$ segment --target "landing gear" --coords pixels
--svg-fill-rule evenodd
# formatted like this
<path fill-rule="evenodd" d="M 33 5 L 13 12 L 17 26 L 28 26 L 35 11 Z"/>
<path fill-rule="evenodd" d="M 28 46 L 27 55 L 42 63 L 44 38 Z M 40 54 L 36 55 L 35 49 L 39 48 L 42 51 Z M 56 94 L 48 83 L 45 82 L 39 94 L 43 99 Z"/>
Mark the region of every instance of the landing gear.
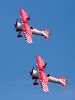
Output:
<path fill-rule="evenodd" d="M 18 32 L 20 33 L 16 36 L 19 38 L 23 36 L 20 34 L 22 32 Z"/>
<path fill-rule="evenodd" d="M 39 85 L 39 83 L 38 82 L 34 82 L 33 85 Z"/>
<path fill-rule="evenodd" d="M 39 85 L 39 82 L 38 84 L 37 80 L 36 78 L 33 84 L 34 85 Z"/>

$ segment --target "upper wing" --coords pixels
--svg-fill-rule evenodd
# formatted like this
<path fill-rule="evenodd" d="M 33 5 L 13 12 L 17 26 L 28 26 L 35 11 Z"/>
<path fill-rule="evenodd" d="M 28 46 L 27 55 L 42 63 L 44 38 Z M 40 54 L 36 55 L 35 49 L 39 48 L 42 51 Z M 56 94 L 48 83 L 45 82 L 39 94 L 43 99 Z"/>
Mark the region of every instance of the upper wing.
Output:
<path fill-rule="evenodd" d="M 48 78 L 46 74 L 42 71 L 39 71 L 39 72 L 40 77 L 39 77 L 41 88 L 44 90 L 42 91 L 49 92 L 48 85 Z"/>
<path fill-rule="evenodd" d="M 20 9 L 21 21 L 23 25 L 23 30 L 25 38 L 28 43 L 32 43 L 32 32 L 30 26 L 28 24 L 28 16 L 26 12 L 22 9 Z"/>
<path fill-rule="evenodd" d="M 26 22 L 28 22 L 28 18 L 29 16 L 27 14 L 25 10 L 21 9 L 20 9 L 21 21 Z"/>
<path fill-rule="evenodd" d="M 38 71 L 41 70 L 45 71 L 44 70 L 44 61 L 40 56 L 36 56 L 37 66 Z"/>

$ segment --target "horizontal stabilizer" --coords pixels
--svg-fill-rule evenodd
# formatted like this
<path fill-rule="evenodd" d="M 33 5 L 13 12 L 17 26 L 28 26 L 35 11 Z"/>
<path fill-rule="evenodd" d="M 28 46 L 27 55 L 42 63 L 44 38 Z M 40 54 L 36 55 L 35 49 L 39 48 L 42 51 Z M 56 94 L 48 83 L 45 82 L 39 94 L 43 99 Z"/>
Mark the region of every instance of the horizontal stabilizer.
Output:
<path fill-rule="evenodd" d="M 68 78 L 62 76 L 61 75 L 59 79 L 61 84 L 63 87 L 66 87 L 66 85 L 68 82 Z"/>

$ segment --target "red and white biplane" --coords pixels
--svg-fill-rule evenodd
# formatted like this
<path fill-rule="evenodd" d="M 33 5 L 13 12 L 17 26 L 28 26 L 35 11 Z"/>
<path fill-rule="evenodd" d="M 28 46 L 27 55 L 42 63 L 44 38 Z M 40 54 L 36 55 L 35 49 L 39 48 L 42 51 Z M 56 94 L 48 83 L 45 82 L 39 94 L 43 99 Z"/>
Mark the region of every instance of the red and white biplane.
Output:
<path fill-rule="evenodd" d="M 61 76 L 58 78 L 56 78 L 50 75 L 45 73 L 45 69 L 47 65 L 48 64 L 43 62 L 45 61 L 39 56 L 36 56 L 36 61 L 37 63 L 36 64 L 37 70 L 34 70 L 34 66 L 30 72 L 30 76 L 31 75 L 33 80 L 35 80 L 33 84 L 34 85 L 38 85 L 39 83 L 37 81 L 39 78 L 41 87 L 43 90 L 43 91 L 48 92 L 49 92 L 48 86 L 49 82 L 57 83 L 63 85 L 61 86 L 66 87 L 66 85 L 68 82 L 68 78 Z"/>
<path fill-rule="evenodd" d="M 14 25 L 17 33 L 18 32 L 20 33 L 16 36 L 19 38 L 22 37 L 21 32 L 23 32 L 26 40 L 28 43 L 32 43 L 32 36 L 33 34 L 43 36 L 47 39 L 49 38 L 51 32 L 50 31 L 50 30 L 43 29 L 42 31 L 41 31 L 36 28 L 30 27 L 28 24 L 28 23 L 30 19 L 30 18 L 27 14 L 25 10 L 21 9 L 20 10 L 20 21 L 19 23 L 17 18 L 15 25 L 14 23 Z"/>

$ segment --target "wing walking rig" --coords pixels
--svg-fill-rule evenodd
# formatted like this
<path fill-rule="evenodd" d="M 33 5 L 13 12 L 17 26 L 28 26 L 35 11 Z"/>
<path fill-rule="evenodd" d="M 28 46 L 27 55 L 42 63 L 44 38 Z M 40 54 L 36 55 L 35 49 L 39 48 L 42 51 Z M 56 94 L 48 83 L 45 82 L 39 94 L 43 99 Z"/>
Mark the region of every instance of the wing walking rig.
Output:
<path fill-rule="evenodd" d="M 27 14 L 25 10 L 21 9 L 20 10 L 20 21 L 19 23 L 17 18 L 16 23 L 17 24 L 14 24 L 16 31 L 16 32 L 20 32 L 19 33 L 17 36 L 18 38 L 22 37 L 21 32 L 25 33 L 24 34 L 25 39 L 28 43 L 32 44 L 30 43 L 34 43 L 32 41 L 32 36 L 33 34 L 43 36 L 47 39 L 49 38 L 50 34 L 50 30 L 43 29 L 42 31 L 41 31 L 36 28 L 30 27 L 28 24 L 28 23 L 30 19 L 30 18 Z"/>
<path fill-rule="evenodd" d="M 39 78 L 40 82 L 40 83 L 42 90 L 46 92 L 49 92 L 48 86 L 49 82 L 57 83 L 63 85 L 61 86 L 66 87 L 66 85 L 68 82 L 68 78 L 61 76 L 58 78 L 56 78 L 48 74 L 45 74 L 45 69 L 47 65 L 47 63 L 44 63 L 44 61 L 40 56 L 36 56 L 36 63 L 37 61 L 36 68 L 37 66 L 37 70 L 38 71 L 34 70 L 34 66 L 30 72 L 30 75 L 33 77 L 31 78 L 35 80 L 33 84 L 34 85 L 38 85 L 39 83 L 37 81 Z"/>

